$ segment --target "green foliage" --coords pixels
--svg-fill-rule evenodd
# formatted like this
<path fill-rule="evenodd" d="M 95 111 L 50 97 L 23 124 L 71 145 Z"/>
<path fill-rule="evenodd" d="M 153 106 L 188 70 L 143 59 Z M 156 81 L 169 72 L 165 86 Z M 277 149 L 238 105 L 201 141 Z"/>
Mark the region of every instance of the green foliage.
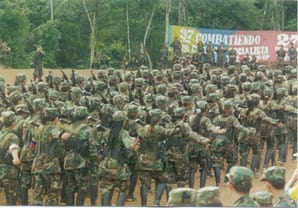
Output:
<path fill-rule="evenodd" d="M 29 32 L 29 28 L 30 24 L 27 17 L 26 10 L 21 8 L 16 4 L 12 2 L 8 1 L 1 1 L 0 8 L 0 38 L 8 43 L 8 44 L 11 49 L 11 60 L 12 66 L 17 67 L 27 67 L 30 63 L 28 55 L 25 52 L 26 39 L 27 39 Z"/>
<path fill-rule="evenodd" d="M 29 67 L 36 45 L 42 45 L 46 53 L 44 63 L 46 67 L 58 67 L 85 68 L 89 67 L 90 51 L 90 42 L 91 28 L 82 0 L 53 0 L 54 10 L 54 20 L 50 20 L 50 0 L 0 0 L 0 38 L 7 42 L 11 50 L 11 63 L 13 67 Z M 146 51 L 150 54 L 154 67 L 158 64 L 160 47 L 164 42 L 166 0 L 84 0 L 91 19 L 95 16 L 96 21 L 95 30 L 96 47 L 95 52 L 108 54 L 111 58 L 111 65 L 116 68 L 121 67 L 121 63 L 128 50 L 126 10 L 128 5 L 129 16 L 131 56 L 140 57 L 140 47 L 143 42 L 147 25 L 154 6 L 156 8 L 146 43 Z M 195 27 L 242 30 L 271 30 L 278 25 L 282 30 L 297 31 L 297 1 L 247 0 L 184 0 L 185 4 L 188 25 Z M 170 25 L 178 25 L 178 12 L 180 0 L 171 0 Z"/>
<path fill-rule="evenodd" d="M 53 68 L 57 67 L 56 61 L 56 57 L 60 49 L 59 46 L 59 42 L 61 38 L 61 33 L 58 28 L 59 24 L 58 25 L 58 21 L 50 20 L 36 28 L 32 31 L 33 37 L 32 39 L 36 46 L 42 46 L 43 48 L 46 53 L 46 55 L 44 59 L 44 63 L 45 67 L 48 67 Z"/>

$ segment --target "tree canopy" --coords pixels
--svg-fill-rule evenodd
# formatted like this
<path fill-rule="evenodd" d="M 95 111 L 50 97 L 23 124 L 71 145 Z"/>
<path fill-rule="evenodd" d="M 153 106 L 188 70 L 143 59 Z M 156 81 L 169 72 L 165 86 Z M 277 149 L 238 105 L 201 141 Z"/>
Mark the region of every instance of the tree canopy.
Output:
<path fill-rule="evenodd" d="M 117 68 L 121 67 L 123 57 L 130 55 L 139 58 L 142 48 L 149 54 L 154 67 L 158 62 L 160 49 L 165 41 L 166 10 L 170 7 L 169 20 L 169 25 L 180 25 L 209 28 L 243 30 L 274 30 L 297 31 L 297 0 L 251 0 L 247 1 L 239 0 L 85 0 L 0 0 L 0 39 L 7 42 L 11 50 L 11 67 L 29 67 L 35 50 L 37 46 L 41 45 L 46 53 L 44 62 L 45 66 L 51 68 L 61 67 L 70 68 L 88 68 L 90 59 L 90 50 L 93 46 L 97 54 L 107 54 L 111 59 L 111 65 Z"/>

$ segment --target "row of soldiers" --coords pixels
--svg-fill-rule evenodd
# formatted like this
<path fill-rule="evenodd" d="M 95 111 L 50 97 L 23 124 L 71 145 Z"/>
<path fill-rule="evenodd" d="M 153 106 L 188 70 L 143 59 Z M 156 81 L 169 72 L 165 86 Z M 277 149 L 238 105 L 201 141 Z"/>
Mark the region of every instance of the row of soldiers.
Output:
<path fill-rule="evenodd" d="M 1 181 L 4 185 L 8 204 L 15 204 L 18 189 L 23 204 L 28 204 L 28 188 L 33 188 L 33 205 L 50 205 L 56 205 L 62 201 L 68 205 L 84 205 L 86 194 L 90 191 L 91 204 L 96 206 L 98 183 L 101 191 L 101 205 L 110 206 L 114 190 L 118 188 L 117 206 L 123 206 L 126 200 L 135 200 L 134 192 L 138 178 L 141 182 L 140 191 L 142 207 L 147 205 L 147 196 L 151 191 L 151 181 L 155 180 L 155 204 L 159 206 L 164 190 L 168 194 L 173 183 L 182 188 L 187 182 L 189 187 L 194 187 L 196 171 L 200 171 L 200 187 L 204 187 L 208 173 L 215 175 L 215 185 L 221 185 L 221 171 L 225 168 L 227 173 L 237 162 L 240 154 L 240 166 L 247 166 L 250 149 L 252 150 L 251 170 L 257 175 L 261 165 L 261 150 L 266 142 L 265 168 L 269 167 L 269 162 L 282 164 L 286 162 L 288 142 L 293 143 L 293 152 L 297 152 L 297 70 L 290 66 L 280 70 L 272 70 L 260 65 L 256 71 L 252 71 L 246 64 L 239 67 L 230 64 L 227 69 L 219 68 L 212 69 L 209 64 L 205 64 L 201 73 L 195 65 L 174 64 L 173 69 L 163 70 L 149 70 L 144 66 L 136 72 L 128 71 L 121 72 L 114 69 L 98 70 L 97 75 L 92 71 L 89 79 L 73 71 L 69 77 L 62 71 L 62 76 L 50 75 L 45 77 L 45 82 L 27 84 L 25 74 L 17 74 L 14 86 L 6 86 L 3 77 L 0 81 L 2 122 L 1 139 Z M 275 159 L 275 149 L 279 152 L 278 160 Z"/>

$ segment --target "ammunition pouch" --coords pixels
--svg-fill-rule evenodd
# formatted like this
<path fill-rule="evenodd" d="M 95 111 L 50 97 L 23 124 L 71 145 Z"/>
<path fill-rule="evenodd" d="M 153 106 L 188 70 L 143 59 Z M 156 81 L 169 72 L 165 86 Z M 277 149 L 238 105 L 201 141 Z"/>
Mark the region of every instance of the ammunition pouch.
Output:
<path fill-rule="evenodd" d="M 163 171 L 164 165 L 163 161 L 161 159 L 157 159 L 157 156 L 153 153 L 144 153 L 140 155 L 138 160 L 137 163 L 137 168 L 138 170 L 147 171 Z"/>
<path fill-rule="evenodd" d="M 128 180 L 130 176 L 130 172 L 129 167 L 125 164 L 124 164 L 121 166 L 118 161 L 112 158 L 108 157 L 106 157 L 99 163 L 98 172 L 99 179 L 100 178 L 102 178 L 114 180 L 119 180 L 124 181 Z"/>
<path fill-rule="evenodd" d="M 0 164 L 5 164 L 11 166 L 13 165 L 12 161 L 13 159 L 11 153 L 10 153 L 6 150 L 2 148 L 0 148 Z"/>

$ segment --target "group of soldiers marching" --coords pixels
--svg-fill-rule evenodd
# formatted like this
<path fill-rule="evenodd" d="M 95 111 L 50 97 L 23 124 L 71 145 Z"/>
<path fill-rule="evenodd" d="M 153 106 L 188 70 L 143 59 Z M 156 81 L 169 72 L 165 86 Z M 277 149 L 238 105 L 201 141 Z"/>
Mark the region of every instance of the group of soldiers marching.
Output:
<path fill-rule="evenodd" d="M 29 83 L 25 74 L 17 74 L 14 85 L 6 85 L 5 78 L 0 78 L 1 136 L 0 149 L 0 182 L 6 194 L 7 204 L 15 205 L 18 197 L 23 205 L 28 205 L 28 190 L 33 188 L 32 205 L 84 205 L 86 196 L 90 195 L 91 205 L 96 206 L 99 189 L 101 193 L 101 205 L 110 207 L 114 190 L 118 190 L 116 206 L 124 206 L 126 201 L 136 200 L 134 193 L 138 178 L 140 181 L 141 206 L 147 206 L 147 196 L 152 190 L 152 181 L 155 181 L 155 205 L 159 205 L 164 192 L 168 194 L 173 185 L 195 187 L 195 172 L 200 171 L 199 186 L 205 187 L 207 176 L 214 176 L 216 187 L 222 183 L 221 171 L 229 172 L 230 168 L 237 164 L 244 166 L 250 165 L 251 170 L 258 176 L 261 165 L 265 168 L 275 164 L 283 165 L 287 161 L 288 147 L 292 147 L 292 153 L 297 153 L 297 69 L 291 66 L 287 66 L 280 69 L 269 69 L 264 64 L 252 69 L 246 65 L 230 65 L 226 68 L 213 68 L 206 62 L 200 70 L 196 65 L 176 63 L 171 69 L 161 70 L 151 70 L 143 66 L 135 70 L 118 71 L 112 68 L 91 72 L 89 77 L 85 77 L 73 71 L 69 76 L 63 70 L 60 77 L 49 72 L 43 81 Z M 265 157 L 261 159 L 261 151 L 265 148 Z M 253 157 L 249 161 L 250 151 Z"/>

